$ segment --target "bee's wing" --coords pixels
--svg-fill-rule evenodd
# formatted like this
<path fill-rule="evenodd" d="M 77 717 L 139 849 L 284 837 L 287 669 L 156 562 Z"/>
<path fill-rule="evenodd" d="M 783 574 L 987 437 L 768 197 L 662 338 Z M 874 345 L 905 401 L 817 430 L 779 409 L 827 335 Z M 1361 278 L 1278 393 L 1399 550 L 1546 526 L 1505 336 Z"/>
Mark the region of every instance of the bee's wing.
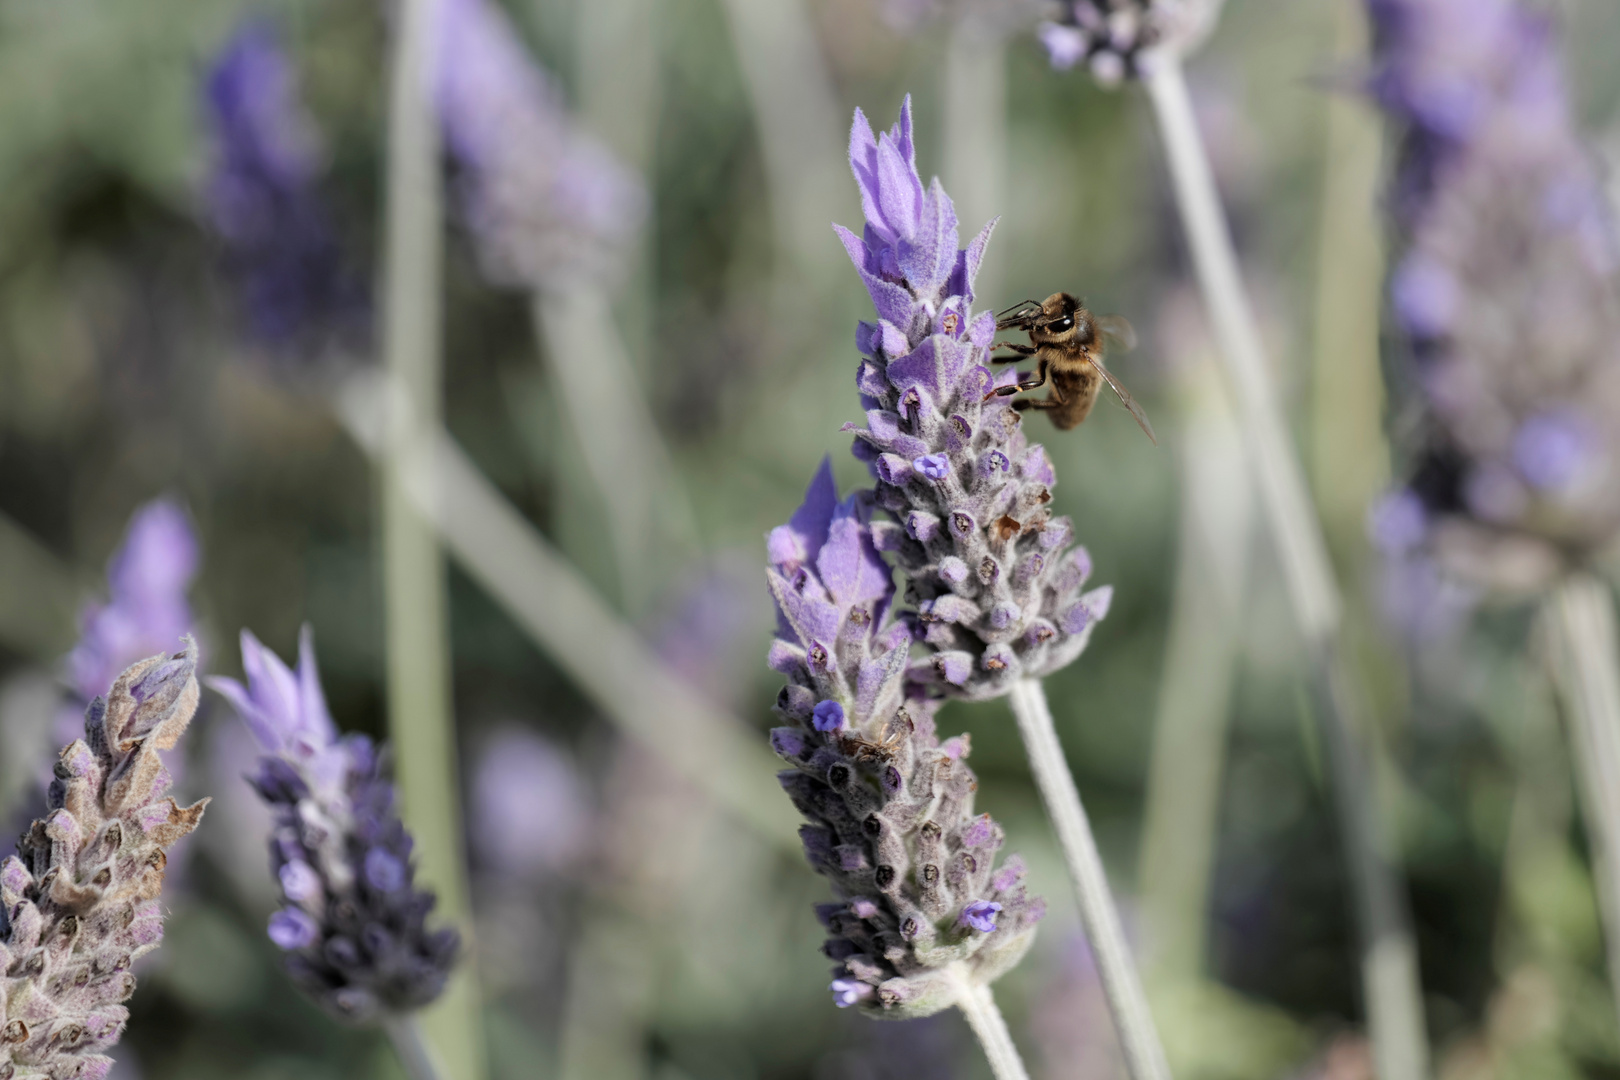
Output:
<path fill-rule="evenodd" d="M 1098 316 L 1095 321 L 1099 332 L 1122 351 L 1130 351 L 1136 348 L 1139 339 L 1133 326 L 1125 317 L 1115 314 Z"/>
<path fill-rule="evenodd" d="M 1109 386 L 1122 404 L 1132 415 L 1140 427 L 1153 443 L 1157 444 L 1156 436 L 1144 411 L 1138 406 L 1125 388 L 1103 365 L 1097 354 L 1092 354 L 1089 359 L 1092 364 Z"/>

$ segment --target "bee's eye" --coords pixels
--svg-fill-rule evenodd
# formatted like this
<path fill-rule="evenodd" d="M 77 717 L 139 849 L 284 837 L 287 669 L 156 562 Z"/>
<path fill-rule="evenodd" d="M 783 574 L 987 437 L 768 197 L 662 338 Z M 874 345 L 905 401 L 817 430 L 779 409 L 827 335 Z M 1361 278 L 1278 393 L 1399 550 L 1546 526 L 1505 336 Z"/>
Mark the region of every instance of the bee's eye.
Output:
<path fill-rule="evenodd" d="M 1064 332 L 1068 330 L 1073 326 L 1074 322 L 1072 315 L 1065 315 L 1060 318 L 1048 324 L 1047 330 L 1051 332 Z"/>

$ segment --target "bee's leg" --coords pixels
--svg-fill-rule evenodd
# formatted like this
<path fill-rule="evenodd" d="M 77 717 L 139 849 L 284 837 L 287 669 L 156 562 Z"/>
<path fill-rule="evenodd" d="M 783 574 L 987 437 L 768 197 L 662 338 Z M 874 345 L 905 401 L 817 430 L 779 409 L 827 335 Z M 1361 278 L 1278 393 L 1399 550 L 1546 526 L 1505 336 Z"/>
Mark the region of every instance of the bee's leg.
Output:
<path fill-rule="evenodd" d="M 1057 408 L 1067 403 L 1067 399 L 1062 394 L 1057 384 L 1053 383 L 1048 397 L 1041 399 L 1021 399 L 1012 403 L 1012 407 L 1019 412 L 1029 409 L 1045 410 Z"/>
<path fill-rule="evenodd" d="M 1033 346 L 1007 342 L 992 345 L 991 350 L 1003 348 L 1011 350 L 1018 356 L 1010 357 L 991 357 L 991 363 L 1002 363 L 1017 362 L 1018 359 L 1034 355 L 1037 350 Z"/>
<path fill-rule="evenodd" d="M 1011 396 L 1020 392 L 1037 389 L 1048 383 L 1048 361 L 1042 359 L 1039 365 L 1038 371 L 1034 373 L 1021 373 L 1019 381 L 1015 384 L 997 389 L 987 396 Z"/>

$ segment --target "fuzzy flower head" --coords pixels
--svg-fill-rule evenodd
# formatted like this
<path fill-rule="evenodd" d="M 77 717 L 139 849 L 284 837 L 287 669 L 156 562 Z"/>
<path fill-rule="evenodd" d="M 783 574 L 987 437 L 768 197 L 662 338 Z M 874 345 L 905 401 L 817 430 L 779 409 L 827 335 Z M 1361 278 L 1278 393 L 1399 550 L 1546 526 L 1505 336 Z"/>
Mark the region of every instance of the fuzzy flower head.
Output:
<path fill-rule="evenodd" d="M 412 841 L 397 817 L 392 786 L 381 774 L 381 762 L 369 739 L 356 735 L 338 738 L 321 690 L 308 627 L 300 639 L 300 660 L 296 673 L 246 631 L 241 641 L 248 686 L 221 677 L 209 681 L 238 710 L 265 754 L 251 782 L 275 815 L 270 851 L 285 905 L 271 917 L 267 934 L 286 954 L 288 972 L 317 1002 L 342 1019 L 359 1022 L 424 1006 L 441 993 L 460 943 L 454 930 L 429 931 L 425 924 L 435 898 L 413 887 Z"/>
<path fill-rule="evenodd" d="M 646 215 L 646 194 L 639 180 L 572 120 L 551 80 L 532 62 L 505 14 L 490 0 L 444 0 L 439 9 L 436 98 L 448 145 L 462 169 L 461 200 L 486 275 L 497 284 L 532 289 L 565 287 L 576 280 L 611 280 L 620 272 L 626 253 Z"/>
<path fill-rule="evenodd" d="M 104 1078 L 114 1063 L 102 1053 L 118 1040 L 130 1013 L 122 1004 L 134 993 L 133 962 L 159 945 L 163 931 L 160 898 L 169 847 L 196 828 L 208 800 L 183 808 L 166 795 L 171 780 L 158 754 L 174 747 L 194 714 L 198 699 L 196 645 L 187 637 L 184 651 L 142 659 L 119 675 L 105 698 L 96 697 L 85 714 L 84 735 L 61 750 L 47 799 L 48 812 L 21 836 L 17 854 L 0 862 L 0 1016 L 0 1076 Z"/>
<path fill-rule="evenodd" d="M 1424 512 L 1422 544 L 1452 573 L 1501 589 L 1532 588 L 1611 543 L 1620 527 L 1620 296 L 1614 227 L 1597 172 L 1574 131 L 1555 42 L 1547 19 L 1510 0 L 1377 0 L 1368 4 L 1378 32 L 1371 91 L 1405 130 L 1391 204 L 1406 243 L 1389 285 L 1392 311 L 1411 342 L 1427 425 L 1406 490 Z"/>
<path fill-rule="evenodd" d="M 807 858 L 832 884 L 838 900 L 817 907 L 829 935 L 823 950 L 836 965 L 830 989 L 836 1005 L 891 1019 L 929 1015 L 953 1004 L 956 992 L 951 967 L 987 984 L 1016 963 L 1027 949 L 1044 906 L 1024 892 L 1019 862 L 993 867 L 1004 835 L 989 816 L 972 813 L 976 780 L 966 764 L 966 739 L 938 743 L 930 697 L 905 700 L 912 635 L 894 616 L 892 573 L 873 544 L 866 491 L 839 501 L 828 461 L 823 463 L 797 513 L 768 536 L 768 579 L 781 622 L 769 662 L 789 678 L 775 708 L 783 724 L 771 732 L 772 747 L 788 766 L 778 779 L 808 823 L 800 830 Z"/>
<path fill-rule="evenodd" d="M 198 568 L 199 545 L 183 510 L 170 500 L 158 499 L 139 508 L 131 520 L 123 543 L 108 565 L 108 603 L 89 606 L 81 613 L 81 639 L 68 658 L 69 677 L 80 707 L 107 691 L 120 671 L 138 659 L 161 651 L 192 629 L 193 617 L 185 594 Z"/>
<path fill-rule="evenodd" d="M 1059 17 L 1042 23 L 1036 32 L 1054 68 L 1065 70 L 1084 64 L 1101 85 L 1110 87 L 1141 75 L 1144 58 L 1151 50 L 1162 47 L 1185 53 L 1197 47 L 1213 28 L 1223 0 L 1060 0 Z"/>
<path fill-rule="evenodd" d="M 348 272 L 317 187 L 324 167 L 313 125 L 299 100 L 294 70 L 270 28 L 257 20 L 246 23 L 227 41 L 207 75 L 204 103 L 214 151 L 204 193 L 207 218 L 224 243 L 227 269 L 240 291 L 247 326 L 255 339 L 277 354 L 305 356 L 334 344 L 351 345 L 363 339 L 369 319 L 363 290 Z"/>

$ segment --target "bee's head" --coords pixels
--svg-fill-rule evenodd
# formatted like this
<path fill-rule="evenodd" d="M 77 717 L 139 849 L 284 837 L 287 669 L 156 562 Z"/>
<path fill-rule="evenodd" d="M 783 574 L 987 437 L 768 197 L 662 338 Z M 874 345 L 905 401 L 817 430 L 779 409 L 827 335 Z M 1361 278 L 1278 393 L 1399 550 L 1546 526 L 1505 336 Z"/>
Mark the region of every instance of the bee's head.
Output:
<path fill-rule="evenodd" d="M 1032 340 L 1038 344 L 1069 344 L 1090 345 L 1095 339 L 1095 326 L 1091 315 L 1079 300 L 1067 293 L 1055 293 L 1040 305 L 1040 312 L 1031 319 L 1028 328 Z"/>

